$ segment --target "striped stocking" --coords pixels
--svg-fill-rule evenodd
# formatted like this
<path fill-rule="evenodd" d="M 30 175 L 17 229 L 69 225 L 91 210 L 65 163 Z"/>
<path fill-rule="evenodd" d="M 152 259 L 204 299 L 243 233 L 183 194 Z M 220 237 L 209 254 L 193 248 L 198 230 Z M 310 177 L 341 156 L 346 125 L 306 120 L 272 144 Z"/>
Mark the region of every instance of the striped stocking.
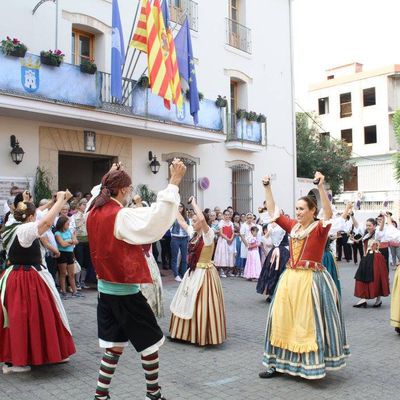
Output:
<path fill-rule="evenodd" d="M 109 389 L 111 381 L 116 369 L 118 361 L 122 353 L 108 348 L 105 352 L 101 361 L 97 386 L 96 391 L 95 399 L 100 400 L 107 400 L 109 397 Z"/>
<path fill-rule="evenodd" d="M 159 399 L 161 396 L 160 389 L 158 385 L 159 361 L 158 351 L 150 355 L 141 357 L 142 361 L 142 365 L 145 372 L 146 386 L 147 393 L 149 398 L 154 399 Z"/>

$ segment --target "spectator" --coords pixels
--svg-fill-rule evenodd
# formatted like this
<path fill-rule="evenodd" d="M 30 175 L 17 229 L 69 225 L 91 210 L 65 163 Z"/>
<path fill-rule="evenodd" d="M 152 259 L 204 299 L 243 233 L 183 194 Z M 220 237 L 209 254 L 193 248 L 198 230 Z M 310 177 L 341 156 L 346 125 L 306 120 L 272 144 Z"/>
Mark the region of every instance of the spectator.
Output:
<path fill-rule="evenodd" d="M 223 213 L 223 220 L 219 222 L 219 236 L 215 252 L 214 259 L 215 266 L 219 269 L 220 275 L 222 277 L 230 276 L 234 265 L 235 246 L 234 239 L 234 227 L 231 221 L 231 216 L 230 212 L 227 208 Z"/>

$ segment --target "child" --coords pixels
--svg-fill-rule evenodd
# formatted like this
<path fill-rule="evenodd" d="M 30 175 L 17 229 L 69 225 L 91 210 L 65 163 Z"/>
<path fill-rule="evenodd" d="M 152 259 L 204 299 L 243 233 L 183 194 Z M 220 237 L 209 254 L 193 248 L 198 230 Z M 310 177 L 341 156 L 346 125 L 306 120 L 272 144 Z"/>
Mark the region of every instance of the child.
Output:
<path fill-rule="evenodd" d="M 263 234 L 261 238 L 260 252 L 261 258 L 261 266 L 263 266 L 268 254 L 273 247 L 272 238 L 270 234 L 270 231 L 268 227 L 268 224 L 264 224 L 262 228 Z"/>
<path fill-rule="evenodd" d="M 260 243 L 257 238 L 258 232 L 258 226 L 253 226 L 250 230 L 250 235 L 247 239 L 248 247 L 248 251 L 246 263 L 244 273 L 244 278 L 250 280 L 254 279 L 258 279 L 261 272 L 261 264 L 259 251 Z"/>
<path fill-rule="evenodd" d="M 76 291 L 77 289 L 75 281 L 75 267 L 73 251 L 74 247 L 78 242 L 75 236 L 69 228 L 70 221 L 68 217 L 64 216 L 60 216 L 56 224 L 55 230 L 56 228 L 55 236 L 60 254 L 60 256 L 57 260 L 59 275 L 59 281 L 61 289 L 61 297 L 64 301 L 67 299 L 66 294 L 66 277 L 68 273 L 69 282 L 72 290 L 72 297 L 85 297 Z"/>

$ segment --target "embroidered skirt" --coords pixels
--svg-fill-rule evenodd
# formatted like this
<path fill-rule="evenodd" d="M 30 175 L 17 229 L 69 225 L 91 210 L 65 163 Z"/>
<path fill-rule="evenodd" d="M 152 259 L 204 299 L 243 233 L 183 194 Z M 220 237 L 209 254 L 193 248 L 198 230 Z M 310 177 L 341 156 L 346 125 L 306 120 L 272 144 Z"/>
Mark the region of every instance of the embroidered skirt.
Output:
<path fill-rule="evenodd" d="M 338 269 L 336 263 L 332 254 L 329 250 L 325 250 L 322 261 L 322 265 L 326 268 L 327 271 L 331 276 L 338 290 L 339 294 L 340 296 L 341 294 L 341 287 L 339 278 L 338 273 Z"/>
<path fill-rule="evenodd" d="M 279 309 L 276 303 L 281 297 L 277 295 L 285 276 L 293 272 L 288 268 L 282 275 L 278 284 L 275 295 L 270 307 L 267 320 L 265 346 L 263 364 L 266 368 L 273 367 L 279 372 L 301 377 L 307 379 L 319 379 L 325 376 L 327 370 L 338 370 L 346 365 L 345 358 L 350 354 L 347 340 L 345 327 L 342 315 L 340 300 L 335 284 L 330 276 L 325 270 L 312 272 L 312 281 L 310 287 L 304 290 L 311 290 L 312 306 L 312 311 L 315 322 L 315 334 L 316 350 L 301 352 L 290 351 L 286 348 L 272 345 L 270 339 L 273 328 L 272 323 L 275 310 Z M 302 325 L 291 327 L 295 331 L 302 330 Z M 308 273 L 311 271 L 296 271 L 300 273 Z"/>
<path fill-rule="evenodd" d="M 398 266 L 395 273 L 394 278 L 392 293 L 391 300 L 391 308 L 390 321 L 392 326 L 396 328 L 400 328 L 400 266 Z"/>

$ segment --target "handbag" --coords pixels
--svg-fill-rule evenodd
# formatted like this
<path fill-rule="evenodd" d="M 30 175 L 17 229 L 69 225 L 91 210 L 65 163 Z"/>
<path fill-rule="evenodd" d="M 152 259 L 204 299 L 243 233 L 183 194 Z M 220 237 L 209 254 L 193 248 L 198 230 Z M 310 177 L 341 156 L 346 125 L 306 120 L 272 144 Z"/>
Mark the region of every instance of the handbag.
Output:
<path fill-rule="evenodd" d="M 81 267 L 78 261 L 76 260 L 74 261 L 75 269 L 74 273 L 76 274 L 80 273 L 82 268 Z"/>

